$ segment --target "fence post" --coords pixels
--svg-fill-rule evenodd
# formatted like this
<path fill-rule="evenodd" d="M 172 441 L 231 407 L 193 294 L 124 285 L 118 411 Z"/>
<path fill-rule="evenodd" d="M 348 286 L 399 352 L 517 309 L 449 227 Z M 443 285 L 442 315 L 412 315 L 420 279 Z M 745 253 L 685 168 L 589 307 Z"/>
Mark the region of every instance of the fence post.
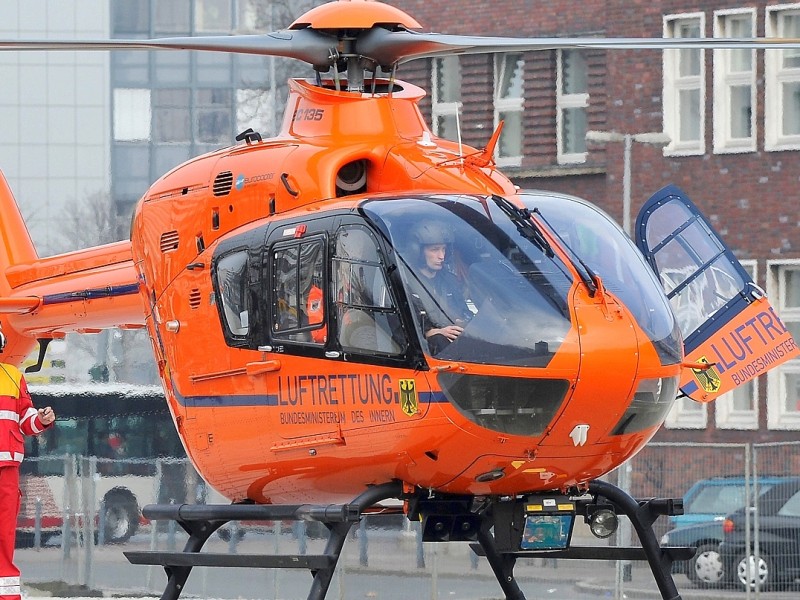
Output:
<path fill-rule="evenodd" d="M 759 571 L 760 556 L 759 535 L 759 512 L 757 499 L 759 494 L 758 485 L 758 463 L 757 448 L 753 445 L 753 476 L 755 488 L 754 492 L 756 500 L 754 504 L 755 508 L 753 515 L 753 549 L 754 561 L 748 561 L 748 565 L 751 565 L 752 571 L 749 575 L 752 577 L 755 583 L 754 589 L 756 598 L 760 598 L 761 595 Z M 769 574 L 774 576 L 774 573 Z"/>
<path fill-rule="evenodd" d="M 438 560 L 438 543 L 433 543 L 431 550 L 432 563 L 431 574 L 431 600 L 439 600 L 438 579 L 438 569 L 439 565 Z"/>
<path fill-rule="evenodd" d="M 98 512 L 97 527 L 97 545 L 101 547 L 105 545 L 106 513 L 106 504 L 105 500 L 101 500 L 99 504 Z"/>
<path fill-rule="evenodd" d="M 97 457 L 81 457 L 81 478 L 82 502 L 81 511 L 83 518 L 81 530 L 84 550 L 84 562 L 82 572 L 81 583 L 91 589 L 93 585 L 93 560 L 96 511 L 96 484 L 95 477 L 97 465 Z"/>
<path fill-rule="evenodd" d="M 282 532 L 282 520 L 274 520 L 274 551 L 275 555 L 280 555 L 280 539 Z M 275 599 L 279 598 L 278 591 L 279 593 L 279 576 L 282 569 L 272 569 L 274 577 L 273 582 L 274 585 L 273 590 L 273 596 Z"/>
<path fill-rule="evenodd" d="M 41 531 L 42 509 L 42 503 L 40 497 L 36 497 L 35 504 L 35 513 L 34 536 L 34 547 L 37 552 L 41 549 Z"/>
<path fill-rule="evenodd" d="M 71 535 L 72 535 L 71 528 L 71 524 L 70 509 L 68 505 L 65 505 L 62 512 L 62 540 L 61 544 L 62 548 L 62 562 L 70 559 Z M 62 580 L 64 577 L 62 573 Z"/>
<path fill-rule="evenodd" d="M 421 521 L 414 521 L 416 537 L 416 556 L 417 568 L 425 568 L 425 563 L 424 550 L 422 530 Z"/>
<path fill-rule="evenodd" d="M 302 519 L 294 522 L 293 526 L 294 534 L 298 542 L 298 553 L 304 556 L 307 552 L 307 533 L 306 522 Z"/>
<path fill-rule="evenodd" d="M 170 551 L 174 551 L 176 548 L 176 521 L 173 519 L 169 519 L 167 522 L 167 549 Z M 174 499 L 170 499 L 170 505 L 175 503 Z"/>
<path fill-rule="evenodd" d="M 368 566 L 368 544 L 366 522 L 366 517 L 362 517 L 359 522 L 359 527 L 358 531 L 359 539 L 359 547 L 360 551 L 359 556 L 359 561 L 361 566 Z"/>
<path fill-rule="evenodd" d="M 76 455 L 64 455 L 64 473 L 62 519 L 62 538 L 61 547 L 62 551 L 61 570 L 61 580 L 67 583 L 75 583 L 75 576 L 71 572 L 69 565 L 72 560 L 71 551 L 73 533 L 72 529 L 73 509 L 77 504 L 77 460 Z"/>
<path fill-rule="evenodd" d="M 237 554 L 237 546 L 239 539 L 239 525 L 238 521 L 234 520 L 229 522 L 227 526 L 228 530 L 230 536 L 228 542 L 228 554 Z"/>
<path fill-rule="evenodd" d="M 751 545 L 751 521 L 753 513 L 749 509 L 751 498 L 747 498 L 748 492 L 751 488 L 750 484 L 753 480 L 752 468 L 755 463 L 755 447 L 745 443 L 745 492 L 747 502 L 745 512 L 745 538 L 746 556 L 749 556 Z M 749 586 L 745 586 L 746 599 L 750 600 L 751 596 L 751 591 Z M 746 561 L 748 570 L 746 575 L 749 577 L 750 562 Z"/>
<path fill-rule="evenodd" d="M 623 560 L 617 560 L 616 565 L 615 600 L 621 600 L 625 597 L 624 588 L 624 583 L 632 581 L 632 566 L 631 561 Z M 616 536 L 616 545 L 620 547 L 626 547 L 631 545 L 631 535 L 632 529 L 630 519 L 623 517 L 620 520 Z M 631 487 L 631 477 L 632 467 L 629 461 L 622 465 L 618 470 L 617 476 L 618 486 L 623 491 L 630 493 Z"/>

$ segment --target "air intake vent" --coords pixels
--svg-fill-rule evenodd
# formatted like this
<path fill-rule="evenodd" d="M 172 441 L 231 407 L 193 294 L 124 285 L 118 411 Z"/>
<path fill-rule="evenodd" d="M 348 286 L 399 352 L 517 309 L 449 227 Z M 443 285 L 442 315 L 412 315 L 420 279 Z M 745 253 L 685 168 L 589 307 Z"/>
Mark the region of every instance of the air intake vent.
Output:
<path fill-rule="evenodd" d="M 166 232 L 161 235 L 160 244 L 160 248 L 163 254 L 164 253 L 170 252 L 178 249 L 179 240 L 179 236 L 178 232 L 173 230 L 173 231 Z"/>
<path fill-rule="evenodd" d="M 213 188 L 213 196 L 223 196 L 229 194 L 231 190 L 233 181 L 233 173 L 227 170 L 226 172 L 222 172 L 217 175 L 214 181 Z"/>
<path fill-rule="evenodd" d="M 197 289 L 192 289 L 189 294 L 189 304 L 191 309 L 196 309 L 200 306 L 201 300 L 201 292 Z"/>

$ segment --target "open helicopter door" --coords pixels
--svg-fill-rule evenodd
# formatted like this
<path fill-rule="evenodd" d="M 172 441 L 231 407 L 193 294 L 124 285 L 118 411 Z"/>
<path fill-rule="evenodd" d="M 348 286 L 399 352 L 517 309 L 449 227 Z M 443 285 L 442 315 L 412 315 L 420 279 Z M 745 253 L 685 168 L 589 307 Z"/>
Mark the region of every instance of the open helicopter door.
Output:
<path fill-rule="evenodd" d="M 800 355 L 797 345 L 765 296 L 697 208 L 678 187 L 668 185 L 652 196 L 641 209 L 636 222 L 636 243 L 661 281 L 684 337 L 685 366 L 679 387 L 684 394 L 699 402 L 708 402 L 788 360 Z"/>

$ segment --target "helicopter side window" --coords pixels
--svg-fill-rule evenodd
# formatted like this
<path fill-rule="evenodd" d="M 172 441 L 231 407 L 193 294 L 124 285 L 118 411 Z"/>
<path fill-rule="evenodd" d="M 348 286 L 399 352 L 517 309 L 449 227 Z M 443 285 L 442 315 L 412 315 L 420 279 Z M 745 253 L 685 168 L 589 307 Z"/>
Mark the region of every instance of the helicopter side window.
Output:
<path fill-rule="evenodd" d="M 344 226 L 337 233 L 335 255 L 333 261 L 333 281 L 339 327 L 338 341 L 344 351 L 397 355 L 404 351 L 405 343 L 395 303 L 391 295 L 375 238 L 364 226 Z"/>
<path fill-rule="evenodd" d="M 290 341 L 308 343 L 324 343 L 327 338 L 327 328 L 325 322 L 325 307 L 323 287 L 324 267 L 324 244 L 322 239 L 318 239 L 282 245 L 274 249 L 272 262 L 274 299 L 272 308 L 273 314 L 273 338 Z"/>
<path fill-rule="evenodd" d="M 224 327 L 230 335 L 238 338 L 246 336 L 249 331 L 249 318 L 247 286 L 247 251 L 237 251 L 222 258 L 217 262 L 216 276 L 222 310 Z"/>

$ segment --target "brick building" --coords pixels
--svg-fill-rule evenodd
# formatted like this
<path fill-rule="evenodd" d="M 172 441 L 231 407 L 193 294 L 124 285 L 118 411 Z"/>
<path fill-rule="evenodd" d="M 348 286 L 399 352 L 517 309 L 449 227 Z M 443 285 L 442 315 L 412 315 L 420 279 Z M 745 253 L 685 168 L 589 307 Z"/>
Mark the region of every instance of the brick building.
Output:
<path fill-rule="evenodd" d="M 522 187 L 572 193 L 594 202 L 623 224 L 623 141 L 586 142 L 587 130 L 619 134 L 666 133 L 671 141 L 665 147 L 632 141 L 630 159 L 631 223 L 646 198 L 669 182 L 682 188 L 700 207 L 768 295 L 796 338 L 800 339 L 800 81 L 800 50 L 697 50 L 552 50 L 536 52 L 476 55 L 415 61 L 404 65 L 399 77 L 431 91 L 421 105 L 436 133 L 455 140 L 457 112 L 464 143 L 483 148 L 500 118 L 506 123 L 497 154 L 498 165 Z M 708 2 L 616 0 L 553 1 L 509 0 L 502 2 L 395 0 L 391 2 L 421 22 L 423 30 L 455 34 L 552 37 L 587 36 L 624 37 L 800 37 L 800 4 L 769 2 Z M 800 429 L 800 361 L 793 361 L 706 407 L 687 400 L 678 401 L 657 441 L 754 442 L 797 440 Z"/>

